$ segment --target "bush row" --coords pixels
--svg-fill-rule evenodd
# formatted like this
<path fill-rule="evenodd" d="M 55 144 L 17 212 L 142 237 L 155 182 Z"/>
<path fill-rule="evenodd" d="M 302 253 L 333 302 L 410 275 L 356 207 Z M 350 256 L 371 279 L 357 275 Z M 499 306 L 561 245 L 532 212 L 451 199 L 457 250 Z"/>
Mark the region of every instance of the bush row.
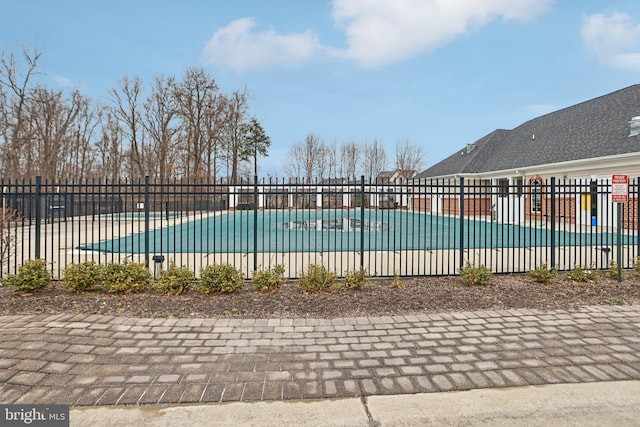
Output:
<path fill-rule="evenodd" d="M 151 286 L 162 295 L 177 295 L 193 289 L 207 294 L 213 292 L 228 293 L 233 292 L 241 288 L 244 282 L 244 277 L 240 271 L 228 264 L 219 264 L 207 266 L 200 271 L 200 279 L 196 280 L 195 273 L 188 269 L 171 264 L 168 269 L 161 271 L 155 280 L 145 265 L 137 263 L 110 264 L 102 265 L 89 261 L 82 263 L 69 265 L 63 272 L 61 283 L 70 291 L 76 292 L 91 291 L 105 291 L 111 293 L 133 293 L 142 291 Z"/>
<path fill-rule="evenodd" d="M 129 262 L 121 264 L 112 263 L 104 265 L 89 261 L 70 265 L 64 269 L 61 282 L 69 292 L 104 291 L 111 293 L 132 293 L 141 292 L 151 286 L 159 293 L 165 295 L 177 295 L 192 290 L 196 290 L 206 294 L 214 292 L 221 293 L 230 293 L 241 289 L 244 284 L 243 272 L 228 264 L 219 264 L 209 265 L 201 269 L 199 279 L 191 270 L 171 264 L 168 269 L 160 271 L 158 277 L 154 279 L 149 270 L 144 264 Z M 370 277 L 365 268 L 348 272 L 342 281 L 338 280 L 336 273 L 328 270 L 324 265 L 313 264 L 300 274 L 298 285 L 300 289 L 306 292 L 316 292 L 336 290 L 340 288 L 361 289 Z M 32 292 L 47 286 L 53 281 L 45 260 L 37 259 L 27 262 L 19 267 L 17 274 L 9 274 L 1 282 L 18 293 Z M 255 291 L 277 292 L 286 281 L 284 277 L 285 267 L 277 264 L 273 269 L 254 270 L 252 278 Z M 489 283 L 493 276 L 492 271 L 483 265 L 475 266 L 468 262 L 460 270 L 461 281 L 467 285 L 483 285 Z M 565 279 L 574 282 L 596 282 L 600 274 L 594 268 L 577 266 L 565 274 Z M 555 269 L 549 269 L 546 263 L 526 274 L 537 283 L 549 284 L 555 280 L 558 274 Z M 612 280 L 617 279 L 617 264 L 613 260 L 605 274 Z M 634 261 L 633 271 L 636 276 L 640 276 L 640 257 Z M 390 287 L 396 287 L 403 284 L 396 274 Z"/>
<path fill-rule="evenodd" d="M 206 294 L 214 292 L 221 293 L 230 293 L 241 289 L 245 282 L 243 272 L 228 264 L 219 264 L 209 265 L 201 269 L 199 278 L 189 269 L 172 264 L 165 270 L 161 270 L 155 280 L 149 270 L 144 264 L 131 262 L 103 264 L 88 261 L 69 265 L 63 270 L 61 283 L 68 291 L 78 293 L 83 292 L 136 293 L 152 287 L 159 293 L 165 295 L 177 295 L 192 290 L 199 291 Z M 307 292 L 329 291 L 342 286 L 353 289 L 361 288 L 369 277 L 366 271 L 361 269 L 347 274 L 342 285 L 338 282 L 336 274 L 328 271 L 323 265 L 311 265 L 307 271 L 302 273 L 298 283 L 301 289 Z M 17 274 L 9 274 L 2 280 L 3 284 L 16 292 L 25 293 L 41 289 L 52 283 L 52 277 L 45 260 L 38 259 L 27 262 L 18 268 Z M 277 292 L 286 281 L 284 277 L 285 267 L 277 264 L 273 269 L 263 269 L 254 271 L 252 277 L 255 291 Z"/>
<path fill-rule="evenodd" d="M 484 285 L 491 281 L 493 274 L 488 268 L 482 265 L 476 266 L 468 262 L 460 270 L 460 275 L 464 284 L 469 285 Z M 565 279 L 572 282 L 583 283 L 596 282 L 601 275 L 593 266 L 575 266 L 574 269 L 565 273 Z M 540 266 L 528 272 L 527 275 L 538 283 L 545 284 L 549 284 L 556 280 L 558 273 L 556 269 L 549 269 L 547 264 L 545 263 Z M 618 265 L 613 259 L 609 265 L 609 269 L 602 273 L 611 280 L 616 280 L 618 277 Z M 633 269 L 633 274 L 640 277 L 640 256 L 634 260 Z M 629 272 L 624 271 L 623 277 Z"/>

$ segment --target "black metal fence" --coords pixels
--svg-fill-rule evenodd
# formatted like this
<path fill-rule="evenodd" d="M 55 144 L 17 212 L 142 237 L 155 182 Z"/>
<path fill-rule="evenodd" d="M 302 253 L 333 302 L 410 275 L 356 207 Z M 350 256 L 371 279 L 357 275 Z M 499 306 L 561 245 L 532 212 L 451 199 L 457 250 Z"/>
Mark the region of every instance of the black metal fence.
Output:
<path fill-rule="evenodd" d="M 363 268 L 375 276 L 455 275 L 465 263 L 488 266 L 496 273 L 526 272 L 544 265 L 566 271 L 576 266 L 605 269 L 614 261 L 629 269 L 640 253 L 638 179 L 632 179 L 628 187 L 628 201 L 623 204 L 612 202 L 611 183 L 606 179 L 570 180 L 513 179 L 485 180 L 470 179 L 379 182 L 362 179 L 356 180 L 335 179 L 302 183 L 289 180 L 252 180 L 233 185 L 208 182 L 154 182 L 147 178 L 138 182 L 16 180 L 2 180 L 2 205 L 1 274 L 13 273 L 28 259 L 42 258 L 50 262 L 52 274 L 59 279 L 66 265 L 90 260 L 100 263 L 132 261 L 146 263 L 154 273 L 172 263 L 198 272 L 208 264 L 231 263 L 250 277 L 253 270 L 283 265 L 289 278 L 296 278 L 312 264 L 322 264 L 341 275 Z"/>

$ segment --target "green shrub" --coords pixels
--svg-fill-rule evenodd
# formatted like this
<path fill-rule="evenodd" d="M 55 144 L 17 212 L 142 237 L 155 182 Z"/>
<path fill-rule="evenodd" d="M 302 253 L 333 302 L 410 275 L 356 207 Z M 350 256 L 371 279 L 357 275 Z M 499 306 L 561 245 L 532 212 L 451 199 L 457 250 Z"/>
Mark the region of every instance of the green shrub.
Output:
<path fill-rule="evenodd" d="M 244 283 L 244 277 L 241 271 L 228 264 L 207 265 L 201 272 L 198 288 L 205 293 L 209 293 L 213 291 L 217 292 L 228 293 L 234 292 L 240 289 Z"/>
<path fill-rule="evenodd" d="M 597 280 L 597 274 L 592 267 L 583 267 L 577 266 L 573 269 L 565 274 L 566 279 L 575 282 L 584 282 L 582 283 L 592 282 Z"/>
<path fill-rule="evenodd" d="M 546 262 L 537 268 L 528 272 L 528 276 L 532 278 L 535 282 L 543 284 L 550 284 L 556 279 L 557 275 L 557 270 L 554 268 L 549 270 Z"/>
<path fill-rule="evenodd" d="M 102 284 L 105 267 L 92 261 L 87 261 L 82 263 L 68 265 L 63 272 L 62 283 L 68 291 L 78 293 L 97 288 Z"/>
<path fill-rule="evenodd" d="M 104 269 L 103 283 L 107 291 L 111 293 L 134 293 L 143 291 L 152 281 L 152 276 L 149 270 L 144 264 L 130 262 L 126 262 L 122 264 L 112 263 L 107 265 Z"/>
<path fill-rule="evenodd" d="M 183 267 L 178 267 L 173 263 L 171 263 L 168 269 L 160 272 L 158 279 L 153 282 L 153 286 L 160 294 L 167 295 L 178 295 L 188 291 L 192 287 L 195 280 L 195 274 L 190 270 Z"/>
<path fill-rule="evenodd" d="M 608 277 L 613 280 L 617 280 L 618 278 L 618 264 L 615 260 L 611 260 L 609 264 Z M 625 275 L 625 274 L 624 270 L 623 272 L 622 270 L 621 279 L 624 279 Z"/>
<path fill-rule="evenodd" d="M 310 292 L 329 291 L 336 287 L 337 280 L 337 276 L 335 273 L 328 271 L 324 265 L 311 264 L 306 272 L 303 271 L 300 275 L 299 282 L 298 281 L 299 286 L 303 291 Z"/>
<path fill-rule="evenodd" d="M 351 271 L 347 272 L 346 276 L 344 278 L 344 284 L 346 288 L 353 289 L 360 289 L 364 286 L 369 275 L 366 269 L 360 268 L 359 270 Z"/>
<path fill-rule="evenodd" d="M 52 282 L 51 274 L 47 268 L 47 264 L 45 260 L 41 259 L 37 259 L 33 260 L 29 260 L 19 267 L 17 274 L 8 274 L 3 280 L 3 284 L 7 286 L 14 291 L 24 293 L 33 291 L 44 288 Z"/>
<path fill-rule="evenodd" d="M 286 281 L 284 278 L 285 267 L 281 265 L 276 265 L 273 269 L 263 270 L 258 270 L 254 271 L 252 277 L 254 284 L 254 289 L 260 291 L 265 292 L 278 291 Z"/>
<path fill-rule="evenodd" d="M 640 275 L 640 257 L 638 257 L 634 260 L 633 267 L 635 275 Z"/>
<path fill-rule="evenodd" d="M 405 284 L 404 283 L 400 278 L 399 274 L 396 272 L 393 277 L 391 284 L 388 286 L 391 288 L 398 288 L 403 286 Z"/>
<path fill-rule="evenodd" d="M 464 284 L 467 285 L 483 285 L 487 283 L 491 280 L 493 275 L 491 271 L 486 267 L 482 265 L 476 267 L 470 263 L 468 261 L 460 271 L 460 275 Z"/>

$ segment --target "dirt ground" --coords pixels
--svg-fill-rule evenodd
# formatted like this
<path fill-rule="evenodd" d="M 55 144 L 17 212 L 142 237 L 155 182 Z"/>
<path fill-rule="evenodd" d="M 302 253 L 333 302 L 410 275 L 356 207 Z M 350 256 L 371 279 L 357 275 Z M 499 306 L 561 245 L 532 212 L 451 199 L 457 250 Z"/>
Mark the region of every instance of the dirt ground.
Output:
<path fill-rule="evenodd" d="M 458 276 L 444 277 L 403 278 L 396 284 L 390 279 L 369 279 L 361 289 L 346 289 L 317 293 L 306 293 L 300 290 L 296 282 L 286 283 L 279 292 L 267 293 L 255 291 L 251 282 L 247 282 L 242 290 L 231 294 L 202 294 L 195 291 L 177 296 L 162 296 L 152 289 L 142 293 L 125 295 L 91 292 L 78 294 L 69 292 L 58 282 L 31 295 L 19 295 L 0 285 L 0 315 L 77 313 L 81 314 L 100 314 L 129 317 L 173 318 L 218 318 L 225 317 L 248 318 L 325 318 L 411 314 L 457 311 L 498 310 L 513 308 L 525 308 L 542 310 L 573 309 L 587 305 L 615 305 L 640 304 L 640 278 L 630 274 L 620 283 L 603 276 L 593 283 L 577 283 L 568 281 L 561 274 L 550 284 L 538 284 L 526 275 L 494 275 L 490 283 L 482 286 L 466 286 Z"/>

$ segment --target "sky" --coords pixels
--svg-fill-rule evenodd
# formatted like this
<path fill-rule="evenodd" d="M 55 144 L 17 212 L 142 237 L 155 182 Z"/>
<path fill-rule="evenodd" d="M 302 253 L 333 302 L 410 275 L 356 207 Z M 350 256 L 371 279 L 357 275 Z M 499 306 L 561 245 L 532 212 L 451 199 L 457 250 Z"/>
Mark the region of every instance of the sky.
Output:
<path fill-rule="evenodd" d="M 328 143 L 383 141 L 389 158 L 393 159 L 397 142 L 406 142 L 423 148 L 425 169 L 496 129 L 511 129 L 528 120 L 621 89 L 640 82 L 640 11 L 635 0 L 237 0 L 232 2 L 216 0 L 112 0 L 108 2 L 27 0 L 4 3 L 0 31 L 0 52 L 19 52 L 22 46 L 36 47 L 42 54 L 41 62 L 49 88 L 75 89 L 99 101 L 108 101 L 108 93 L 123 77 L 140 77 L 148 88 L 156 75 L 182 77 L 188 68 L 203 67 L 225 93 L 246 89 L 250 97 L 250 113 L 261 122 L 272 143 L 269 157 L 259 161 L 261 175 L 283 176 L 283 164 L 291 144 L 302 142 L 309 133 Z"/>

